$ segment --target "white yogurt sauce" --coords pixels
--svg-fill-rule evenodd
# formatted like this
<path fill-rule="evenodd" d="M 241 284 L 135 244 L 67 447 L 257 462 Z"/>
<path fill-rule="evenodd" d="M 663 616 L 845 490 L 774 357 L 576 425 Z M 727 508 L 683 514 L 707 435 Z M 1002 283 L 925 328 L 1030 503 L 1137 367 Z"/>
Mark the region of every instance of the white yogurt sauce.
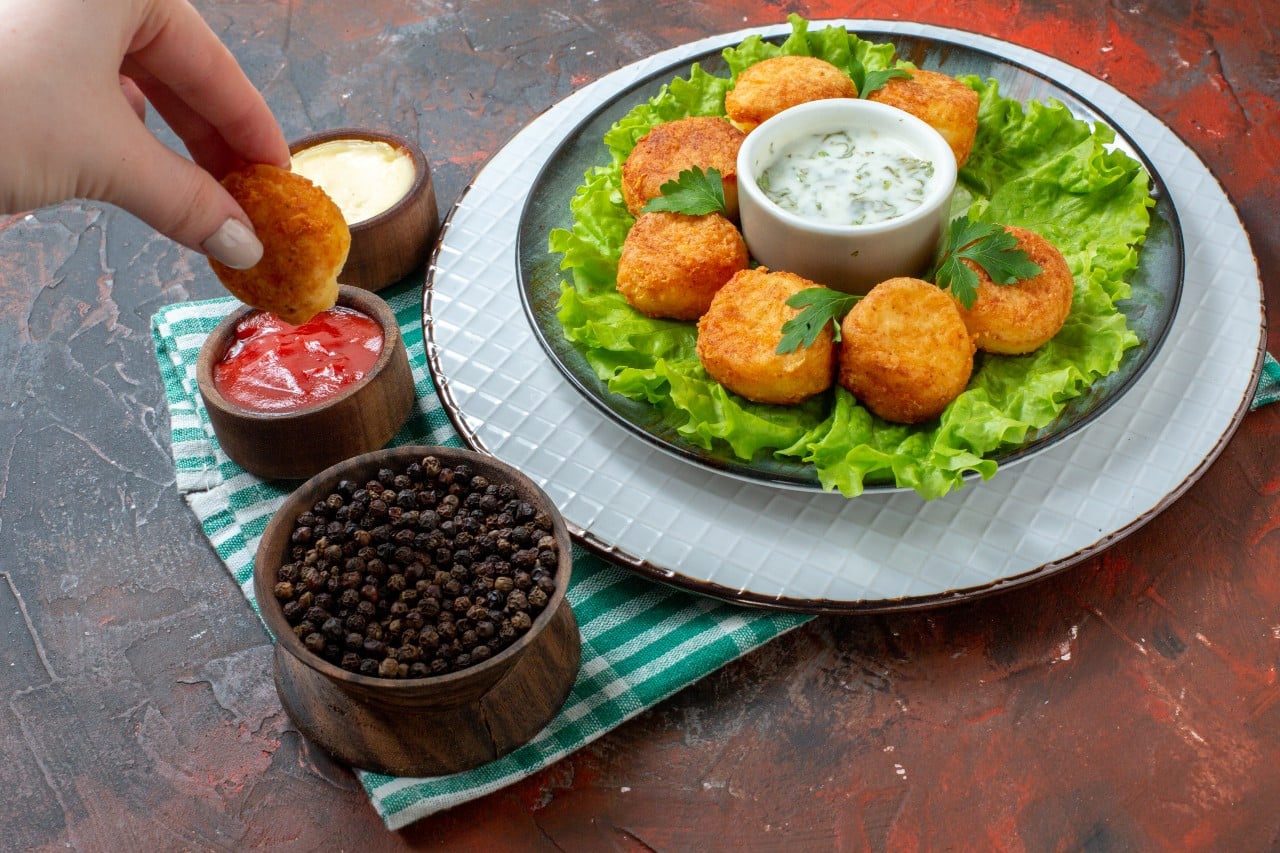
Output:
<path fill-rule="evenodd" d="M 830 225 L 863 225 L 882 222 L 904 216 L 921 204 L 927 193 L 934 170 L 933 162 L 919 158 L 900 140 L 864 128 L 809 135 L 781 148 L 770 163 L 758 177 L 758 184 L 767 197 L 781 208 L 803 218 Z"/>
<path fill-rule="evenodd" d="M 416 174 L 412 158 L 406 151 L 385 142 L 360 139 L 340 139 L 318 144 L 297 152 L 292 159 L 292 170 L 321 187 L 338 205 L 348 226 L 367 220 L 390 208 L 403 197 L 413 185 Z"/>

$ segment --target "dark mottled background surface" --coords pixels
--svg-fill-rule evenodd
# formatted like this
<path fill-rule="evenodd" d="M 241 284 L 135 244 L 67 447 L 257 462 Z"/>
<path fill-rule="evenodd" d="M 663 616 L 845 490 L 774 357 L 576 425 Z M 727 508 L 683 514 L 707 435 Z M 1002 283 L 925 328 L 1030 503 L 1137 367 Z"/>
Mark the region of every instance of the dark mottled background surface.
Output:
<path fill-rule="evenodd" d="M 527 781 L 394 834 L 385 830 L 350 773 L 308 747 L 282 714 L 270 680 L 270 650 L 263 630 L 175 490 L 163 396 L 147 327 L 162 304 L 224 294 L 205 263 L 120 212 L 90 203 L 0 219 L 0 779 L 0 848 L 7 850 L 508 848 L 585 849 L 1260 849 L 1280 846 L 1280 406 L 1251 414 L 1204 478 L 1159 518 L 1105 554 L 1026 589 L 931 613 L 815 620 Z M 581 85 L 657 50 L 716 33 L 781 22 L 791 10 L 809 17 L 905 18 L 983 32 L 1044 51 L 1107 80 L 1167 122 L 1216 171 L 1250 232 L 1272 306 L 1279 302 L 1280 53 L 1277 0 L 1135 2 L 749 3 L 598 0 L 533 3 L 398 1 L 195 2 L 264 92 L 289 136 L 341 125 L 383 126 L 420 139 L 430 159 L 442 209 L 447 210 L 487 158 L 527 121 Z"/>

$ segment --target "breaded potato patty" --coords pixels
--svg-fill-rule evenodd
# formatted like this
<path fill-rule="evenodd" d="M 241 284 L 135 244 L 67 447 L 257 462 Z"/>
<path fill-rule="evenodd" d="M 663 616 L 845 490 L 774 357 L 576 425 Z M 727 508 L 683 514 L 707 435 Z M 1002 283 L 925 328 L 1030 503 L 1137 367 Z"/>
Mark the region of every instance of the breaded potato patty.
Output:
<path fill-rule="evenodd" d="M 663 184 L 676 179 L 680 173 L 696 166 L 705 171 L 714 167 L 721 175 L 729 219 L 737 219 L 737 154 L 746 135 L 723 118 L 697 115 L 656 125 L 638 141 L 624 163 L 621 172 L 623 197 L 628 211 L 637 218 L 645 204 L 651 199 L 660 196 Z"/>
<path fill-rule="evenodd" d="M 233 269 L 211 258 L 209 263 L 226 289 L 246 304 L 273 314 L 296 326 L 336 304 L 338 289 L 337 276 L 344 266 L 351 243 L 350 231 L 339 208 L 325 192 L 304 177 L 273 165 L 253 164 L 229 173 L 221 182 L 246 212 L 265 250 L 261 259 L 252 269 Z"/>
<path fill-rule="evenodd" d="M 732 89 L 725 95 L 725 111 L 730 121 L 741 130 L 748 133 L 769 118 L 790 107 L 811 101 L 833 98 L 857 98 L 858 94 L 856 86 L 850 77 L 834 65 L 817 57 L 784 55 L 763 60 L 743 70 Z"/>
<path fill-rule="evenodd" d="M 1006 230 L 1017 239 L 1018 245 L 1042 271 L 1038 276 L 1009 285 L 995 284 L 986 272 L 971 261 L 964 261 L 978 276 L 977 298 L 968 310 L 957 302 L 963 320 L 981 350 L 1001 354 L 1022 354 L 1034 351 L 1054 337 L 1064 324 L 1070 311 L 1074 292 L 1074 281 L 1068 265 L 1057 247 L 1038 233 L 1007 225 Z"/>
<path fill-rule="evenodd" d="M 749 260 L 746 243 L 735 225 L 718 213 L 695 216 L 666 212 L 642 213 L 625 238 L 617 271 L 617 289 L 633 307 L 649 317 L 696 321 L 706 312 L 716 292 L 737 272 L 746 268 Z"/>
<path fill-rule="evenodd" d="M 775 404 L 796 404 L 831 387 L 835 370 L 835 349 L 833 331 L 828 323 L 813 344 L 782 355 L 776 352 L 782 336 L 782 325 L 797 315 L 799 310 L 786 305 L 787 299 L 801 291 L 818 285 L 796 274 L 759 268 L 739 271 L 717 292 L 708 310 L 698 323 L 697 354 L 708 374 L 727 389 L 755 402 Z"/>
<path fill-rule="evenodd" d="M 866 99 L 897 107 L 921 119 L 936 129 L 952 148 L 958 168 L 963 166 L 971 154 L 977 132 L 979 100 L 977 93 L 959 80 L 944 73 L 919 69 L 910 71 L 911 78 L 892 78 L 881 88 L 869 94 Z"/>
<path fill-rule="evenodd" d="M 842 323 L 838 381 L 868 409 L 885 420 L 905 424 L 916 423 L 937 417 L 966 387 L 973 369 L 975 346 L 951 297 L 934 285 L 916 278 L 898 277 L 878 284 L 849 311 Z"/>

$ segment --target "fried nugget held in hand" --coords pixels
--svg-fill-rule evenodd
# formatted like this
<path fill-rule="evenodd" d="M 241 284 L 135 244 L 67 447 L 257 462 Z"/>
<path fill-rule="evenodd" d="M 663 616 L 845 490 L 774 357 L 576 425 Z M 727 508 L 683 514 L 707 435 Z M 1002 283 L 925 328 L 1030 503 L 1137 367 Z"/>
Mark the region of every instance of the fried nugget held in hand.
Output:
<path fill-rule="evenodd" d="M 834 381 L 835 365 L 835 346 L 831 326 L 824 328 L 813 345 L 784 354 L 777 353 L 783 324 L 797 315 L 800 310 L 784 304 L 795 294 L 818 285 L 796 274 L 759 267 L 738 272 L 720 289 L 698 324 L 696 352 L 708 374 L 727 389 L 755 402 L 774 404 L 795 404 L 830 388 Z"/>
<path fill-rule="evenodd" d="M 666 212 L 650 212 L 641 215 L 624 239 L 617 274 L 617 289 L 631 305 L 646 316 L 682 320 L 697 320 L 707 311 L 716 292 L 736 273 L 748 266 L 749 256 L 745 241 L 736 227 L 719 213 L 695 216 Z"/>
<path fill-rule="evenodd" d="M 769 118 L 790 107 L 815 100 L 858 97 L 857 88 L 850 76 L 834 65 L 817 57 L 784 55 L 759 61 L 743 70 L 732 89 L 725 95 L 725 110 L 729 119 L 736 127 L 748 133 Z"/>
<path fill-rule="evenodd" d="M 247 213 L 264 248 L 262 259 L 251 269 L 233 269 L 211 258 L 209 264 L 228 291 L 247 304 L 270 313 L 296 326 L 336 304 L 338 289 L 337 277 L 345 263 L 351 242 L 350 231 L 339 208 L 325 192 L 304 177 L 273 165 L 255 164 L 231 172 L 221 182 Z"/>
<path fill-rule="evenodd" d="M 624 162 L 621 171 L 622 191 L 625 204 L 631 215 L 638 217 L 648 201 L 661 195 L 661 186 L 677 179 L 681 173 L 696 166 L 705 172 L 713 167 L 721 175 L 728 218 L 737 220 L 737 154 L 746 135 L 722 117 L 694 116 L 657 124 L 640 138 Z"/>
<path fill-rule="evenodd" d="M 961 316 L 980 349 L 991 353 L 1013 355 L 1032 352 L 1053 338 L 1063 326 L 1070 312 L 1074 293 L 1074 279 L 1062 254 L 1050 241 L 1037 233 L 1013 226 L 1006 226 L 1005 230 L 1017 239 L 1017 248 L 1026 252 L 1030 260 L 1041 268 L 1040 275 L 1009 285 L 996 284 L 982 267 L 968 260 L 962 261 L 978 275 L 977 296 L 971 307 L 967 309 L 957 301 Z"/>
<path fill-rule="evenodd" d="M 910 71 L 910 78 L 895 78 L 888 80 L 882 88 L 868 94 L 867 99 L 899 108 L 926 122 L 941 134 L 952 149 L 958 167 L 962 167 L 968 160 L 975 141 L 978 123 L 979 98 L 975 91 L 954 77 L 940 72 L 918 69 Z"/>
<path fill-rule="evenodd" d="M 907 424 L 917 423 L 937 417 L 966 387 L 973 370 L 975 345 L 951 297 L 934 285 L 919 279 L 899 276 L 876 285 L 849 311 L 842 323 L 838 382 L 858 399 L 861 404 L 886 421 Z"/>

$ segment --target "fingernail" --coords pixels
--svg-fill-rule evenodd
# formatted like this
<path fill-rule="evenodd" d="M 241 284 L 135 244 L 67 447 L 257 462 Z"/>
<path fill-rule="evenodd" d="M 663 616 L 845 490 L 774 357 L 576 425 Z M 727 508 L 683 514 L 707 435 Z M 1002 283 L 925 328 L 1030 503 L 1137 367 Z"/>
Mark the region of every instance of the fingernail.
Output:
<path fill-rule="evenodd" d="M 251 229 L 235 218 L 228 218 L 201 246 L 209 256 L 234 269 L 247 269 L 257 264 L 263 253 L 263 246 Z"/>

